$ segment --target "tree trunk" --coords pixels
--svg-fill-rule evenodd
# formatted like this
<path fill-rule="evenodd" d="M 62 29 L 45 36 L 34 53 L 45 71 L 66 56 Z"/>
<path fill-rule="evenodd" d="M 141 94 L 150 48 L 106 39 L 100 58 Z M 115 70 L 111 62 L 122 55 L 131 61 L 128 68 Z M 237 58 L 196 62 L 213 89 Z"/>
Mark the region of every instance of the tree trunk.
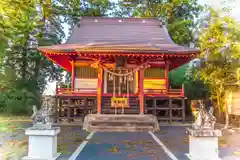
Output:
<path fill-rule="evenodd" d="M 227 109 L 228 108 L 226 104 L 225 118 L 225 124 L 224 129 L 227 129 L 229 125 L 229 115 Z"/>
<path fill-rule="evenodd" d="M 225 106 L 225 125 L 224 129 L 227 129 L 229 125 L 229 103 L 231 102 L 228 102 L 232 100 L 227 96 L 225 96 L 225 103 L 226 101 Z M 227 93 L 229 92 L 227 92 L 226 95 L 232 94 L 232 92 Z"/>

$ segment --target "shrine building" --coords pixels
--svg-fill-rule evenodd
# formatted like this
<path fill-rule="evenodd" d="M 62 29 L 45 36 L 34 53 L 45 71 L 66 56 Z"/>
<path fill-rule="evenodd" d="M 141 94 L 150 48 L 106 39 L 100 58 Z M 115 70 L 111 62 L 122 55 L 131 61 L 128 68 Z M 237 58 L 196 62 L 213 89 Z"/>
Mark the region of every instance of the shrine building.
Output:
<path fill-rule="evenodd" d="M 184 87 L 175 89 L 170 87 L 168 77 L 168 73 L 173 70 L 192 60 L 199 54 L 199 50 L 178 45 L 173 42 L 170 37 L 166 27 L 161 20 L 153 18 L 120 18 L 98 17 L 82 17 L 79 23 L 75 25 L 69 38 L 65 44 L 49 46 L 39 47 L 39 49 L 49 60 L 63 68 L 72 75 L 71 87 L 65 88 L 58 86 L 56 90 L 57 108 L 57 121 L 68 120 L 69 122 L 76 121 L 80 118 L 84 118 L 87 114 L 108 115 L 154 115 L 158 121 L 185 121 L 185 102 Z"/>

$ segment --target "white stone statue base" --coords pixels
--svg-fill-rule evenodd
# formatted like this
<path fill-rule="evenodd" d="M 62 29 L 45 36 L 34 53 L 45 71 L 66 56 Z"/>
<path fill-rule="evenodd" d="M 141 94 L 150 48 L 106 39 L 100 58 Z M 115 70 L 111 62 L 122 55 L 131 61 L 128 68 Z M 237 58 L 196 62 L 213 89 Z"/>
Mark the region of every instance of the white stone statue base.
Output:
<path fill-rule="evenodd" d="M 42 129 L 30 128 L 26 129 L 25 134 L 29 136 L 28 151 L 28 156 L 22 158 L 22 160 L 56 160 L 60 153 L 57 153 L 57 135 L 60 131 L 60 128 L 58 127 L 54 127 L 51 129 Z"/>
<path fill-rule="evenodd" d="M 221 131 L 219 130 L 197 130 L 189 129 L 188 127 L 189 139 L 189 154 L 185 154 L 187 155 L 189 159 L 194 160 L 220 160 L 219 156 L 218 143 L 218 137 L 221 136 Z"/>

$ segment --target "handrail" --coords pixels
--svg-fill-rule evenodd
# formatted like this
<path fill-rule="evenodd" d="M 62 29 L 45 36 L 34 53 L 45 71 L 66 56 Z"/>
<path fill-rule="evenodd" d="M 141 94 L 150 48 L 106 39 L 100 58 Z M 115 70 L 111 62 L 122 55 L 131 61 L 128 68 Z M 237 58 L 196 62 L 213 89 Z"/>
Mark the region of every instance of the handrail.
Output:
<path fill-rule="evenodd" d="M 144 93 L 146 94 L 150 93 L 148 94 L 154 94 L 154 95 L 158 94 L 174 96 L 180 96 L 184 97 L 184 84 L 181 89 L 144 89 Z M 92 88 L 56 88 L 56 93 L 57 95 L 62 94 L 70 94 L 87 93 L 96 93 L 97 91 L 97 87 L 96 89 Z"/>
<path fill-rule="evenodd" d="M 88 92 L 86 93 L 93 92 L 97 92 L 97 89 L 89 88 L 57 88 L 56 90 L 56 94 L 66 94 L 81 93 L 85 93 Z"/>

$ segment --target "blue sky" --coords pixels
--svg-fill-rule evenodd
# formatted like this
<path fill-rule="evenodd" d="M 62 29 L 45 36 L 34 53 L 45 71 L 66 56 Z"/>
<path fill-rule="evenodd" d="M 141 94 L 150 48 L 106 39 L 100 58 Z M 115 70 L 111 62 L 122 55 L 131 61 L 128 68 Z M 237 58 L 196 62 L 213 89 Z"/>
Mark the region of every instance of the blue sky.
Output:
<path fill-rule="evenodd" d="M 199 3 L 203 5 L 206 4 L 212 6 L 214 9 L 219 10 L 224 7 L 227 6 L 231 9 L 231 12 L 229 13 L 228 14 L 233 17 L 237 19 L 239 22 L 240 20 L 240 0 L 199 0 Z M 45 90 L 44 94 L 54 94 L 55 90 L 56 82 L 52 82 L 54 83 L 49 83 L 46 88 L 48 89 L 46 90 Z M 119 0 L 111 0 L 116 2 Z M 228 1 L 226 2 L 224 4 L 224 1 Z"/>

